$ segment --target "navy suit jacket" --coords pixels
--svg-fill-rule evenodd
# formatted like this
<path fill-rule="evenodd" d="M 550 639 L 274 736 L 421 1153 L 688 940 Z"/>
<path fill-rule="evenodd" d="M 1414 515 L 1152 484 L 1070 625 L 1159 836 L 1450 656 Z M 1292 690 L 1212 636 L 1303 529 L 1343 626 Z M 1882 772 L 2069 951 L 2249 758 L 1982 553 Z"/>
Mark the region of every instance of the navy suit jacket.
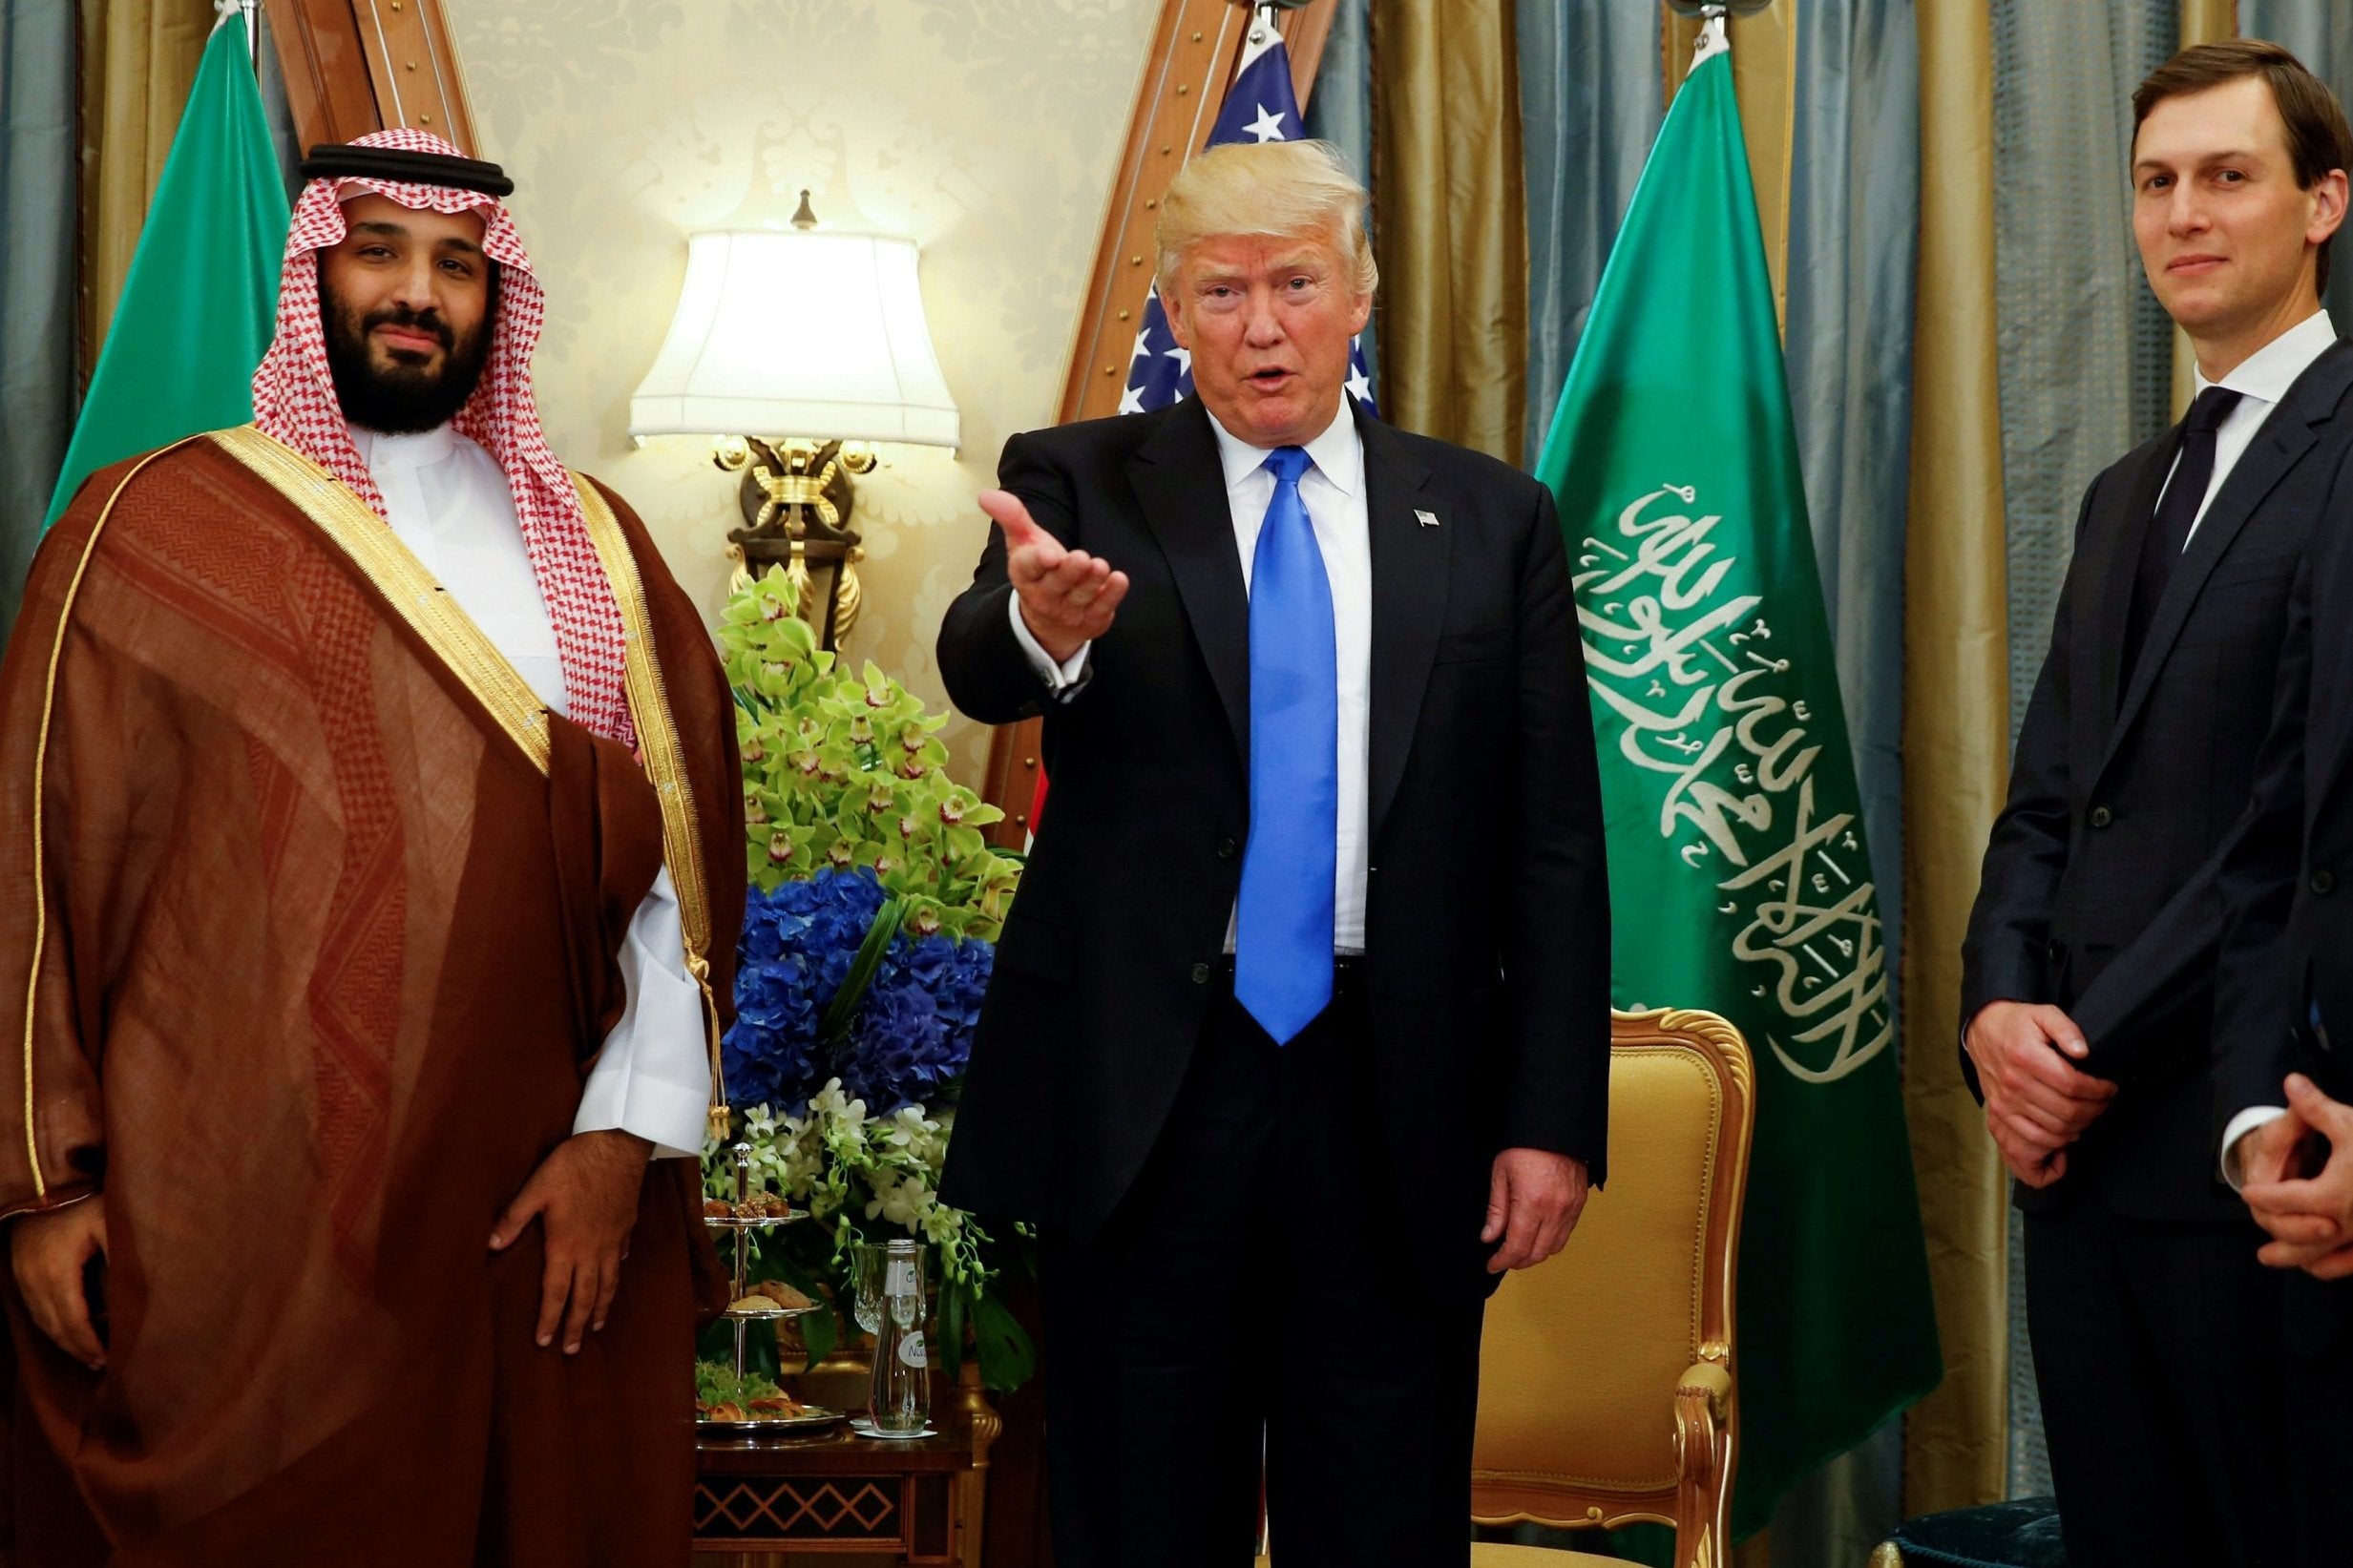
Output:
<path fill-rule="evenodd" d="M 2224 845 L 2255 790 L 2258 756 L 2280 681 L 2291 591 L 2311 540 L 2353 517 L 2344 456 L 2353 444 L 2353 345 L 2340 341 L 2311 365 L 2274 409 L 2216 494 L 2167 584 L 2129 682 L 2123 679 L 2124 642 L 2138 553 L 2179 442 L 2178 427 L 2107 469 L 2088 490 L 2051 640 L 2015 750 L 2009 799 L 1991 835 L 1964 947 L 1963 1023 L 1997 998 L 2054 1003 L 2068 1010 L 2092 1047 L 2087 1070 L 2120 1082 L 2120 1094 L 2069 1154 L 2069 1173 L 2052 1188 L 2018 1193 L 2028 1207 L 2091 1196 L 2119 1213 L 2243 1223 L 2244 1207 L 2216 1179 L 2210 1155 Z"/>

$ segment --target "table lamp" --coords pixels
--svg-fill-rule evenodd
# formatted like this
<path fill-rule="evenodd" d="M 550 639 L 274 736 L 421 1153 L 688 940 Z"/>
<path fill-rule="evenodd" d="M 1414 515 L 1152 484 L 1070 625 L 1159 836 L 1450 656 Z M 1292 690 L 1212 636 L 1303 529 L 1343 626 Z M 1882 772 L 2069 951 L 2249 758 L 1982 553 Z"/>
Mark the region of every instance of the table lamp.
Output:
<path fill-rule="evenodd" d="M 681 433 L 714 437 L 716 466 L 742 474 L 738 498 L 746 525 L 728 535 L 740 572 L 782 562 L 798 588 L 800 611 L 830 650 L 855 622 L 861 593 L 854 567 L 865 554 L 851 521 L 855 477 L 874 467 L 874 441 L 956 447 L 960 421 L 934 351 L 917 284 L 917 247 L 909 240 L 820 231 L 805 191 L 789 230 L 723 230 L 692 234 L 681 297 L 662 349 L 631 400 L 629 431 L 636 436 Z"/>

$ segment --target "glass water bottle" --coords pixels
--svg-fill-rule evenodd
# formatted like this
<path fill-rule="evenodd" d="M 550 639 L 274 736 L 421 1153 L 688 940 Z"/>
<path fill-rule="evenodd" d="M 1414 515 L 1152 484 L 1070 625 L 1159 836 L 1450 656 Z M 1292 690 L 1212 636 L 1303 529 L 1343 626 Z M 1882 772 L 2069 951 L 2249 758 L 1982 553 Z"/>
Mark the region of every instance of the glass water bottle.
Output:
<path fill-rule="evenodd" d="M 925 1287 L 922 1251 L 913 1240 L 891 1240 L 883 1250 L 880 1310 L 873 1328 L 874 1348 L 869 1415 L 873 1435 L 892 1439 L 919 1436 L 927 1430 L 929 1348 L 925 1333 Z"/>

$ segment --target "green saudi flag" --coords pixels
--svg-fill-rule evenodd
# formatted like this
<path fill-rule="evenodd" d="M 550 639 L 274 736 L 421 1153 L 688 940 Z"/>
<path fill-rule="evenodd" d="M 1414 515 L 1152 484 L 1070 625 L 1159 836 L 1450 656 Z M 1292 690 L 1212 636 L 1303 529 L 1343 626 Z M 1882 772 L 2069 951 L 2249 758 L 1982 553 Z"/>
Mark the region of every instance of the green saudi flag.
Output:
<path fill-rule="evenodd" d="M 56 520 L 88 474 L 124 457 L 155 449 L 190 434 L 245 423 L 254 417 L 249 382 L 273 335 L 280 264 L 291 214 L 254 72 L 243 20 L 229 14 L 215 30 L 204 52 L 80 412 L 44 527 Z"/>
<path fill-rule="evenodd" d="M 1739 1026 L 1757 1058 L 1757 1115 L 1738 1280 L 1739 1460 L 1733 1518 L 1736 1535 L 1761 1528 L 1789 1485 L 1936 1385 L 1942 1371 L 1901 1096 L 1880 922 L 1806 512 L 1775 317 L 1727 50 L 1710 38 L 1666 118 L 1607 262 L 1537 471 L 1556 496 L 1573 571 L 1604 790 L 1614 923 L 1613 997 L 1620 1007 L 1705 1007 Z"/>

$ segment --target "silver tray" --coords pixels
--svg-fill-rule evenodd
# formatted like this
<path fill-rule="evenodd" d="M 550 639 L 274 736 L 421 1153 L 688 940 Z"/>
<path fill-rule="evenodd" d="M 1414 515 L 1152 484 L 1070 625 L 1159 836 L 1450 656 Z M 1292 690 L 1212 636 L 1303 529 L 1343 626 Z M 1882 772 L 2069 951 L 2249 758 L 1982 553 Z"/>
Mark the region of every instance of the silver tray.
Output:
<path fill-rule="evenodd" d="M 799 1307 L 777 1306 L 769 1309 L 740 1308 L 731 1304 L 722 1315 L 727 1318 L 748 1321 L 766 1321 L 803 1316 L 824 1309 L 825 1303 L 814 1302 L 808 1306 Z"/>
<path fill-rule="evenodd" d="M 696 1425 L 699 1432 L 714 1434 L 754 1436 L 784 1432 L 808 1431 L 831 1426 L 843 1418 L 843 1411 L 810 1405 L 799 1415 L 760 1416 L 742 1421 L 719 1420 L 698 1417 Z"/>
<path fill-rule="evenodd" d="M 709 1230 L 766 1230 L 807 1218 L 807 1211 L 790 1211 L 783 1215 L 755 1217 L 723 1216 L 704 1215 L 703 1222 Z"/>

